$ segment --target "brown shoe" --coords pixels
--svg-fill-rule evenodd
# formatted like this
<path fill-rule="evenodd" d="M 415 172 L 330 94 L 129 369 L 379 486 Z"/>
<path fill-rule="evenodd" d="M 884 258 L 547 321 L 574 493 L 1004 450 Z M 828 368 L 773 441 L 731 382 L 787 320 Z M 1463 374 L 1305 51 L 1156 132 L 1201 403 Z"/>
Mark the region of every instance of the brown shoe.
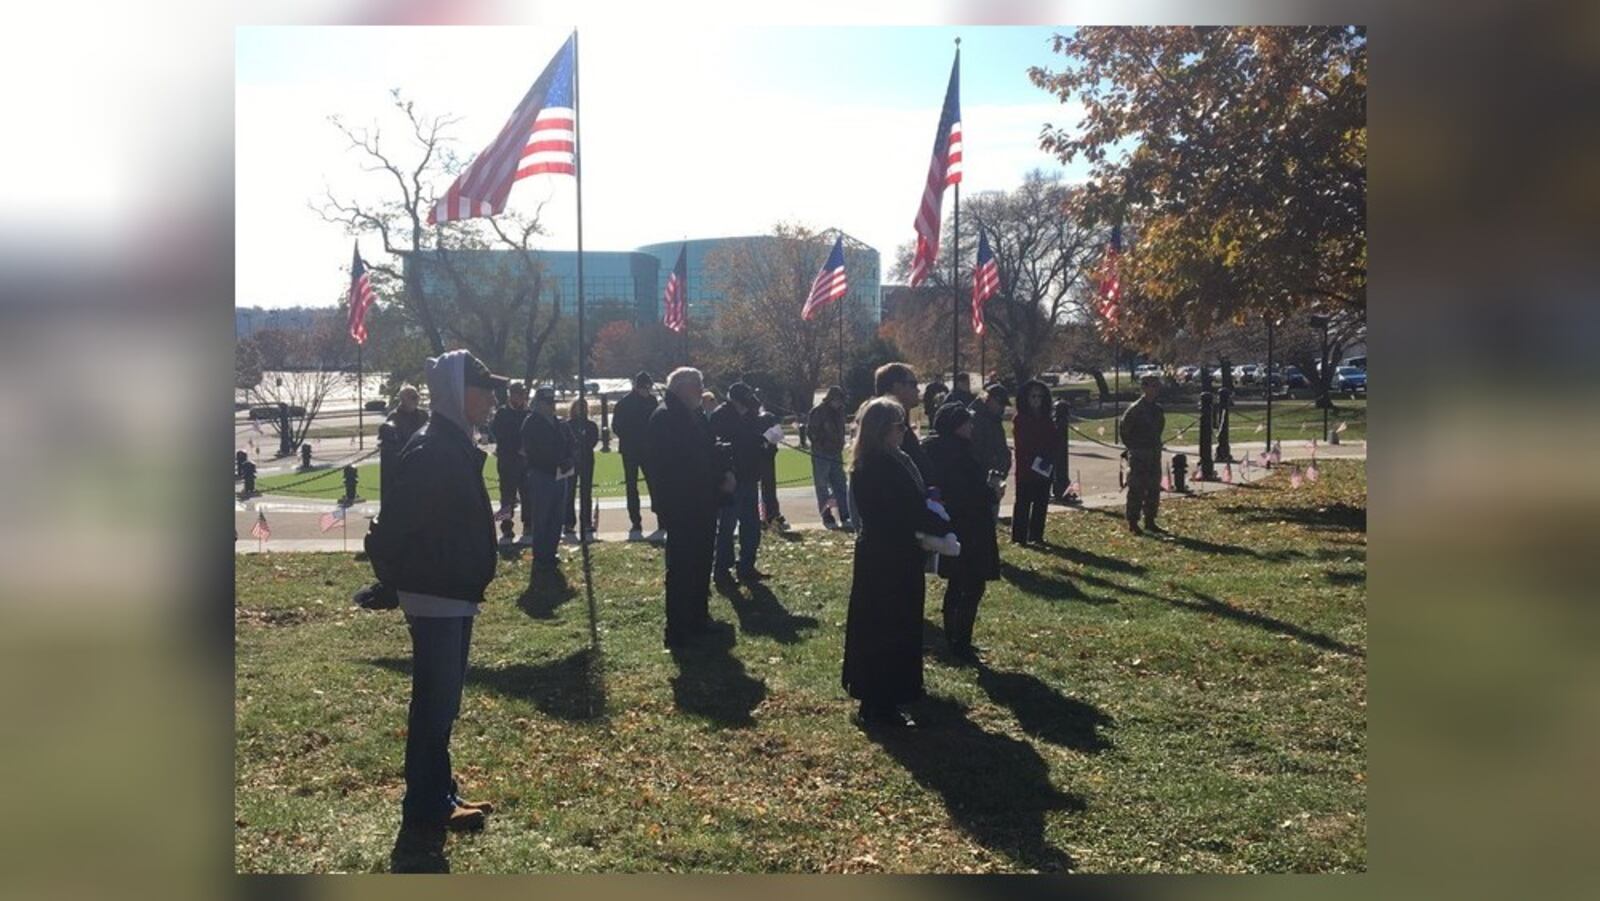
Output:
<path fill-rule="evenodd" d="M 461 806 L 454 806 L 442 825 L 447 829 L 453 831 L 477 831 L 483 829 L 486 822 L 486 815 L 484 811 L 478 809 Z"/>

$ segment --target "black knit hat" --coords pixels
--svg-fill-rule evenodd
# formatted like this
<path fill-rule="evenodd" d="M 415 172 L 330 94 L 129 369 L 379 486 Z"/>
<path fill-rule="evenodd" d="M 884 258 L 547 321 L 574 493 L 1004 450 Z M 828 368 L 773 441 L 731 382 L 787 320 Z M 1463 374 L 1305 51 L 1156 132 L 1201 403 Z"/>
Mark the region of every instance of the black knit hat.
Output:
<path fill-rule="evenodd" d="M 941 435 L 954 435 L 955 431 L 971 419 L 971 414 L 967 408 L 958 403 L 951 402 L 943 405 L 936 411 L 933 421 L 934 431 Z"/>

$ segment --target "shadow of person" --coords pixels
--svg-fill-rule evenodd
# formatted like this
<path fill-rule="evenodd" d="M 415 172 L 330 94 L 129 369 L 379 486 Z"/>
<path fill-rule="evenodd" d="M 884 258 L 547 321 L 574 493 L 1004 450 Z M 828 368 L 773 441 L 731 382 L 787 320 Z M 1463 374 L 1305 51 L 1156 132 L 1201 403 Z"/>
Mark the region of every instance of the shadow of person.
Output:
<path fill-rule="evenodd" d="M 1099 730 L 1115 726 L 1112 717 L 1094 705 L 1065 695 L 1035 676 L 1024 672 L 998 670 L 980 662 L 977 666 L 977 684 L 995 703 L 1008 708 L 1026 733 L 1059 746 L 1089 753 L 1097 753 L 1112 747 L 1112 743 Z"/>
<path fill-rule="evenodd" d="M 730 653 L 734 643 L 734 630 L 729 624 L 714 622 L 688 646 L 671 649 L 678 673 L 671 681 L 675 704 L 680 711 L 704 718 L 719 726 L 740 728 L 754 725 L 752 712 L 765 698 L 767 689 L 764 681 L 749 675 L 741 662 Z"/>
<path fill-rule="evenodd" d="M 1142 574 L 1148 571 L 1146 566 L 1114 557 L 1101 555 L 1079 548 L 1052 544 L 1036 545 L 1036 550 L 1049 555 L 1060 557 L 1077 564 L 1128 574 Z"/>
<path fill-rule="evenodd" d="M 978 842 L 1026 867 L 1045 872 L 1069 871 L 1075 866 L 1069 854 L 1050 845 L 1044 838 L 1044 812 L 1054 810 L 1082 811 L 1087 806 L 1080 796 L 1061 792 L 1049 782 L 1047 764 L 1027 742 L 983 730 L 968 719 L 964 710 L 948 698 L 928 696 L 912 708 L 919 727 L 912 729 L 872 729 L 866 734 L 908 771 L 918 783 L 939 794 L 952 820 Z"/>
<path fill-rule="evenodd" d="M 558 608 L 577 594 L 559 568 L 539 566 L 532 570 L 528 587 L 518 599 L 517 606 L 531 617 L 537 619 L 554 619 Z"/>
<path fill-rule="evenodd" d="M 1172 605 L 1258 627 L 1275 634 L 1285 635 L 1320 649 L 1352 657 L 1366 658 L 1365 650 L 1296 624 L 1267 615 L 1231 605 L 1213 596 L 1190 588 L 1188 593 L 1193 594 L 1194 600 L 1179 598 L 1165 599 Z"/>
<path fill-rule="evenodd" d="M 814 617 L 792 614 L 785 608 L 771 589 L 760 583 L 748 585 L 748 595 L 738 591 L 724 592 L 739 619 L 739 631 L 743 634 L 768 636 L 783 644 L 795 644 L 802 640 L 801 630 L 814 629 L 819 623 Z"/>
<path fill-rule="evenodd" d="M 1008 560 L 1002 560 L 999 567 L 1001 579 L 1029 595 L 1050 599 L 1075 600 L 1098 604 L 1105 603 L 1115 603 L 1114 599 L 1093 598 L 1087 595 L 1071 581 L 1059 575 L 1052 575 L 1018 566 Z"/>
<path fill-rule="evenodd" d="M 482 688 L 506 697 L 530 702 L 545 715 L 572 722 L 585 722 L 603 718 L 606 710 L 606 694 L 597 654 L 591 647 L 585 647 L 562 657 L 538 663 L 491 667 L 470 664 L 464 682 L 469 689 Z M 409 677 L 412 671 L 412 659 L 406 658 L 373 658 L 368 663 Z"/>

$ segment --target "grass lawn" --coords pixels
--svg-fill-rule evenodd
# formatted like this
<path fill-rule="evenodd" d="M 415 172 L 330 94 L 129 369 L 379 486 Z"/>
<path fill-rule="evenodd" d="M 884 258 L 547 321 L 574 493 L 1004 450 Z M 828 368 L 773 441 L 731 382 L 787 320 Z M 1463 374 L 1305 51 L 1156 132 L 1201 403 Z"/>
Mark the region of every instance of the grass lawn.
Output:
<path fill-rule="evenodd" d="M 344 496 L 342 470 L 335 468 L 317 473 L 289 473 L 260 477 L 257 482 L 258 491 L 266 494 L 281 493 L 302 497 L 332 500 Z M 599 497 L 619 497 L 624 494 L 622 465 L 620 453 L 596 453 L 595 493 Z M 811 481 L 810 457 L 796 450 L 784 449 L 779 451 L 776 463 L 777 477 L 780 485 L 809 485 Z M 380 499 L 380 464 L 373 462 L 359 465 L 359 495 L 368 500 Z M 499 479 L 492 452 L 485 463 L 484 474 L 492 498 L 498 498 Z"/>
<path fill-rule="evenodd" d="M 1286 442 L 1303 441 L 1321 437 L 1322 413 L 1310 400 L 1274 401 L 1273 416 L 1273 438 Z M 1259 402 L 1246 406 L 1237 406 L 1230 412 L 1229 437 L 1236 449 L 1262 450 L 1265 446 L 1265 406 Z M 1197 404 L 1183 399 L 1163 400 L 1166 424 L 1164 439 L 1169 444 L 1198 444 L 1199 437 Z M 1331 429 L 1344 422 L 1346 429 L 1340 436 L 1341 441 L 1366 441 L 1366 398 L 1352 399 L 1335 398 L 1336 409 L 1329 411 L 1328 419 Z M 1111 403 L 1098 408 L 1093 403 L 1074 410 L 1074 416 L 1089 420 L 1075 425 L 1084 434 L 1108 442 L 1112 441 L 1114 412 Z M 1120 409 L 1128 409 L 1125 402 Z M 1103 426 L 1104 436 L 1098 432 Z M 1081 440 L 1075 433 L 1073 440 Z"/>
<path fill-rule="evenodd" d="M 711 600 L 721 630 L 699 647 L 672 655 L 662 651 L 661 552 L 643 544 L 601 544 L 592 557 L 599 646 L 593 648 L 579 557 L 563 548 L 566 583 L 528 587 L 525 563 L 504 562 L 475 627 L 467 686 L 452 748 L 466 796 L 497 802 L 486 832 L 449 839 L 453 871 L 1363 871 L 1366 867 L 1366 488 L 1362 463 L 1327 460 L 1320 481 L 1291 492 L 1284 474 L 1221 494 L 1166 503 L 1162 516 L 1174 539 L 1130 537 L 1110 511 L 1051 516 L 1044 550 L 1003 549 L 1003 580 L 991 583 L 976 629 L 988 663 L 961 669 L 941 656 L 938 589 L 931 590 L 925 632 L 928 698 L 911 710 L 923 727 L 905 735 L 868 735 L 853 726 L 838 676 L 851 560 L 848 536 L 818 531 L 763 544 L 768 586 Z M 236 870 L 243 872 L 381 871 L 398 824 L 410 645 L 400 615 L 352 609 L 347 598 L 371 573 L 346 555 L 273 554 L 236 557 Z"/>

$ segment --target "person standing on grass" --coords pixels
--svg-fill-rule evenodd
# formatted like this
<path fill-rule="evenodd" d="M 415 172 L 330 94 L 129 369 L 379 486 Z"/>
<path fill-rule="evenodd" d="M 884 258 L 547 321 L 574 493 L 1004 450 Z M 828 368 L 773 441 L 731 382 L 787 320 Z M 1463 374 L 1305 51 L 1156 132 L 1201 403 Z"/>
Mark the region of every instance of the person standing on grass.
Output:
<path fill-rule="evenodd" d="M 493 374 L 466 350 L 455 350 L 426 361 L 427 377 L 434 415 L 401 450 L 395 461 L 391 485 L 374 525 L 373 560 L 381 579 L 396 590 L 410 633 L 412 649 L 411 695 L 407 721 L 401 827 L 390 860 L 394 872 L 435 872 L 448 870 L 443 854 L 444 830 L 482 829 L 492 804 L 464 802 L 452 774 L 449 745 L 453 724 L 459 712 L 473 622 L 496 567 L 495 531 L 482 472 L 487 455 L 472 442 L 473 427 L 487 422 L 494 407 L 494 391 L 503 390 L 508 380 Z"/>
<path fill-rule="evenodd" d="M 874 373 L 874 391 L 877 396 L 895 400 L 901 407 L 906 419 L 906 427 L 899 447 L 913 462 L 926 488 L 937 484 L 931 478 L 931 468 L 921 447 L 919 439 L 909 421 L 909 412 L 917 407 L 918 399 L 918 380 L 915 370 L 908 364 L 901 362 L 892 362 L 880 366 Z"/>
<path fill-rule="evenodd" d="M 1129 463 L 1125 515 L 1131 532 L 1136 535 L 1144 534 L 1138 524 L 1142 512 L 1145 530 L 1159 533 L 1163 531 L 1156 521 L 1159 506 L 1161 485 L 1161 450 L 1165 426 L 1164 411 L 1158 401 L 1161 385 L 1159 376 L 1147 375 L 1140 380 L 1142 396 L 1129 407 L 1121 420 L 1121 436 Z"/>
<path fill-rule="evenodd" d="M 853 529 L 843 457 L 846 434 L 844 406 L 844 392 L 841 386 L 833 386 L 828 389 L 823 400 L 808 413 L 806 430 L 811 444 L 811 459 L 814 487 L 823 524 L 827 529 Z M 838 518 L 836 522 L 833 507 L 838 509 Z"/>
<path fill-rule="evenodd" d="M 638 485 L 638 477 L 642 471 L 648 483 L 650 475 L 643 465 L 648 456 L 645 445 L 648 422 L 658 403 L 653 393 L 653 377 L 646 371 L 641 371 L 634 376 L 631 392 L 617 403 L 612 416 L 612 428 L 618 439 L 622 462 L 627 509 L 630 522 L 629 541 L 646 540 L 643 532 Z M 660 538 L 659 519 L 657 527 L 647 540 L 656 541 Z M 654 512 L 654 503 L 652 494 L 652 512 Z"/>
<path fill-rule="evenodd" d="M 743 382 L 736 382 L 728 389 L 728 399 L 708 418 L 712 434 L 731 448 L 734 475 L 737 483 L 732 496 L 732 503 L 722 507 L 719 514 L 714 567 L 716 585 L 725 589 L 735 585 L 733 568 L 737 565 L 737 580 L 748 582 L 764 580 L 768 576 L 755 567 L 761 539 L 761 524 L 759 512 L 759 480 L 765 457 L 764 443 L 756 419 L 757 402 L 752 389 Z M 734 551 L 734 537 L 736 529 L 739 537 L 737 562 Z"/>
<path fill-rule="evenodd" d="M 595 449 L 599 442 L 599 427 L 589 419 L 587 401 L 581 398 L 573 401 L 569 408 L 568 427 L 576 461 L 576 471 L 573 477 L 565 480 L 566 500 L 564 507 L 565 538 L 577 541 L 580 527 L 583 541 L 588 542 L 594 539 L 592 511 L 587 505 L 592 504 Z"/>
<path fill-rule="evenodd" d="M 528 500 L 523 486 L 526 467 L 522 449 L 521 428 L 528 414 L 528 388 L 522 380 L 511 381 L 508 391 L 508 404 L 496 410 L 491 425 L 491 430 L 495 443 L 496 470 L 499 482 L 500 507 L 497 516 L 500 520 L 501 542 L 507 544 L 514 542 L 514 513 L 520 496 L 525 516 L 528 508 Z"/>
<path fill-rule="evenodd" d="M 736 483 L 725 448 L 719 449 L 704 415 L 699 411 L 704 381 L 699 370 L 683 367 L 669 374 L 665 396 L 648 421 L 647 446 L 651 455 L 648 471 L 657 477 L 651 485 L 652 501 L 666 533 L 665 560 L 665 646 L 680 649 L 710 626 L 708 605 L 718 511 L 722 496 L 733 493 Z"/>
<path fill-rule="evenodd" d="M 999 555 L 992 509 L 998 501 L 985 468 L 973 454 L 972 439 L 975 424 L 972 414 L 958 403 L 949 403 L 937 411 L 932 434 L 923 439 L 923 445 L 938 477 L 944 506 L 950 517 L 950 525 L 962 547 L 959 556 L 939 558 L 939 575 L 948 581 L 943 602 L 943 625 L 951 654 L 967 663 L 979 663 L 981 658 L 972 642 L 976 614 L 988 581 L 999 578 Z"/>
<path fill-rule="evenodd" d="M 973 454 L 985 471 L 990 481 L 997 483 L 1004 481 L 1011 469 L 1012 453 L 1006 440 L 1004 418 L 1010 402 L 1009 392 L 996 381 L 986 386 L 984 398 L 974 401 L 968 408 L 973 417 L 973 428 L 971 441 Z M 1000 499 L 998 496 L 991 507 L 991 523 L 998 522 Z"/>
<path fill-rule="evenodd" d="M 779 531 L 788 531 L 790 526 L 782 514 L 777 491 L 776 460 L 781 442 L 776 445 L 766 438 L 770 430 L 781 425 L 779 417 L 768 408 L 759 390 L 756 394 L 757 409 L 756 426 L 763 436 L 763 457 L 760 475 L 760 500 L 763 516 L 763 526 L 775 528 Z"/>
<path fill-rule="evenodd" d="M 391 483 L 386 466 L 390 467 L 411 436 L 428 421 L 428 412 L 419 408 L 420 397 L 416 387 L 404 383 L 397 393 L 396 407 L 377 430 L 380 466 L 380 494 L 386 491 Z"/>
<path fill-rule="evenodd" d="M 1053 420 L 1057 433 L 1061 440 L 1055 461 L 1055 470 L 1051 488 L 1052 498 L 1059 502 L 1065 501 L 1070 485 L 1067 432 L 1070 427 L 1071 411 L 1071 402 L 1066 396 L 1055 401 L 1053 409 Z"/>
<path fill-rule="evenodd" d="M 1019 393 L 1018 411 L 1013 420 L 1015 487 L 1016 491 L 1012 521 L 1012 542 L 1020 545 L 1043 541 L 1046 514 L 1053 475 L 1053 465 L 1061 439 L 1053 424 L 1049 389 L 1040 381 L 1035 379 L 1024 383 Z"/>
<path fill-rule="evenodd" d="M 532 412 L 525 420 L 522 431 L 524 453 L 527 463 L 526 484 L 529 519 L 525 534 L 531 534 L 532 569 L 554 570 L 558 564 L 557 552 L 566 497 L 563 480 L 574 478 L 575 458 L 571 433 L 557 418 L 555 393 L 553 387 L 541 386 L 534 393 Z"/>
<path fill-rule="evenodd" d="M 858 526 L 847 615 L 841 682 L 846 692 L 860 703 L 858 721 L 866 727 L 915 725 L 897 708 L 923 695 L 922 638 L 925 599 L 924 552 L 916 533 L 945 534 L 949 526 L 928 508 L 924 481 L 914 463 L 900 448 L 908 427 L 905 407 L 890 397 L 877 397 L 860 408 L 851 460 L 849 489 Z"/>

